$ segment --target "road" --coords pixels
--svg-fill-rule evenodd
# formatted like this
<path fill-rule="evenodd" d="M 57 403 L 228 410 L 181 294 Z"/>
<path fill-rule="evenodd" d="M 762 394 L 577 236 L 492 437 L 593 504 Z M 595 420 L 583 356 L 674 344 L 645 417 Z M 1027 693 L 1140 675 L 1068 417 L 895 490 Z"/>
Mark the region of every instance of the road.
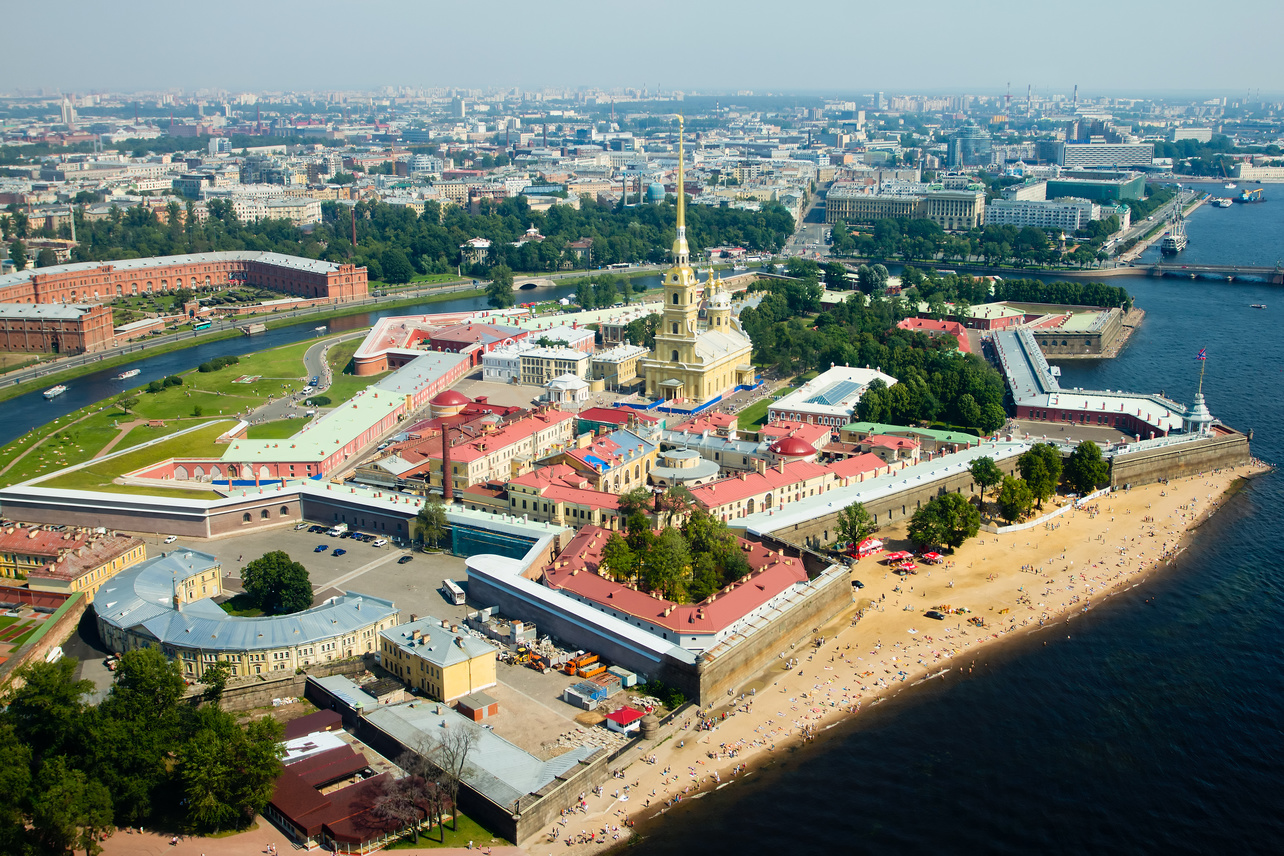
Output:
<path fill-rule="evenodd" d="M 821 192 L 813 193 L 807 209 L 803 213 L 797 230 L 786 242 L 782 252 L 783 256 L 802 256 L 823 259 L 828 256 L 828 245 L 824 240 L 830 229 L 824 222 L 820 212 Z"/>
<path fill-rule="evenodd" d="M 321 393 L 328 389 L 332 381 L 329 366 L 326 360 L 326 355 L 331 347 L 344 341 L 364 337 L 368 331 L 358 330 L 319 341 L 308 348 L 304 356 L 306 384 L 314 377 L 320 378 L 320 383 L 311 394 Z M 287 395 L 273 400 L 252 411 L 246 419 L 251 422 L 264 422 L 301 416 L 303 409 L 302 403 L 308 396 L 292 391 Z"/>

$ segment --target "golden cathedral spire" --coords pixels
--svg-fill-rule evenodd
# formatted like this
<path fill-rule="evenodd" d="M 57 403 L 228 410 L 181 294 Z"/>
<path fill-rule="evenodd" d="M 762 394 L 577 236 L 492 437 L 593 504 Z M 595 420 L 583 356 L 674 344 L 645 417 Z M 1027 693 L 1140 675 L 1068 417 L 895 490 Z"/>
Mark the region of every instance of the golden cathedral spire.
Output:
<path fill-rule="evenodd" d="M 673 250 L 676 265 L 684 266 L 689 265 L 689 247 L 686 239 L 685 224 L 684 146 L 683 139 L 684 119 L 680 114 L 679 118 L 679 157 L 677 187 L 677 210 L 676 235 Z"/>

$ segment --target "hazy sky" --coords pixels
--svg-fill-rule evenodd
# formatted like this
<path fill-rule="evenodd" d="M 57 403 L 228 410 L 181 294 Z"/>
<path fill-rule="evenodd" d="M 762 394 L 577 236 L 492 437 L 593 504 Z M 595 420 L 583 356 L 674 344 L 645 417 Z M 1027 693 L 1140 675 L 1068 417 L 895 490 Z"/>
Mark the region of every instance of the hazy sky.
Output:
<path fill-rule="evenodd" d="M 330 0 L 224 0 L 215 3 L 75 0 L 54 4 L 18 1 L 7 5 L 0 62 L 0 91 L 55 89 L 67 91 L 223 88 L 241 90 L 365 88 L 384 85 L 480 87 L 620 86 L 694 90 L 792 90 L 1001 93 L 1010 81 L 1014 97 L 1032 83 L 1037 92 L 1068 92 L 1077 82 L 1081 95 L 1200 90 L 1235 97 L 1257 89 L 1268 95 L 1284 90 L 1284 76 L 1274 45 L 1284 29 L 1284 0 L 1095 0 L 1003 2 L 996 0 L 920 0 L 916 2 L 660 0 L 620 3 L 613 0 L 495 0 L 334 2 Z"/>

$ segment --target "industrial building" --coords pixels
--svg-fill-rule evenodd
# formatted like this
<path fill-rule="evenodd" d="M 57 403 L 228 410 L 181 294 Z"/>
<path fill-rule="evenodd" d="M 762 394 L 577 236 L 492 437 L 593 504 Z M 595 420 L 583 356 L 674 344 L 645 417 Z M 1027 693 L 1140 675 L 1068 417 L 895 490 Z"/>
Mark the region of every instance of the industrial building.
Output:
<path fill-rule="evenodd" d="M 49 304 L 7 303 L 0 305 L 0 351 L 22 353 L 42 353 L 60 355 L 89 353 L 105 349 L 115 344 L 115 333 L 112 310 L 107 306 L 86 304 Z"/>

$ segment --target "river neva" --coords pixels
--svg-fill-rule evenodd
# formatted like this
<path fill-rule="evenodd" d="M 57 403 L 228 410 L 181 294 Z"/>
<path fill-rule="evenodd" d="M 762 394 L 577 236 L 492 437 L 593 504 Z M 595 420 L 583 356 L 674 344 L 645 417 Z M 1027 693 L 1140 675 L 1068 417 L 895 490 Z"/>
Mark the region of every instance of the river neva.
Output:
<path fill-rule="evenodd" d="M 1275 852 L 1284 827 L 1278 794 L 1283 792 L 1284 716 L 1284 624 L 1280 619 L 1284 572 L 1278 529 L 1284 517 L 1284 478 L 1274 472 L 1250 482 L 1193 536 L 1192 546 L 1172 567 L 1051 632 L 980 652 L 972 675 L 957 669 L 831 730 L 833 736 L 668 814 L 632 851 L 648 854 L 1003 852 Z M 1215 416 L 1254 435 L 1253 454 L 1272 463 L 1284 459 L 1284 334 L 1280 326 L 1284 289 L 1262 284 L 1139 278 L 1107 280 L 1128 288 L 1149 315 L 1117 360 L 1062 363 L 1061 386 L 1156 391 L 1189 403 L 1198 382 L 1197 350 L 1209 350 L 1204 390 Z M 1266 185 L 1268 204 L 1200 209 L 1190 218 L 1190 261 L 1273 266 L 1284 229 L 1284 186 Z"/>

